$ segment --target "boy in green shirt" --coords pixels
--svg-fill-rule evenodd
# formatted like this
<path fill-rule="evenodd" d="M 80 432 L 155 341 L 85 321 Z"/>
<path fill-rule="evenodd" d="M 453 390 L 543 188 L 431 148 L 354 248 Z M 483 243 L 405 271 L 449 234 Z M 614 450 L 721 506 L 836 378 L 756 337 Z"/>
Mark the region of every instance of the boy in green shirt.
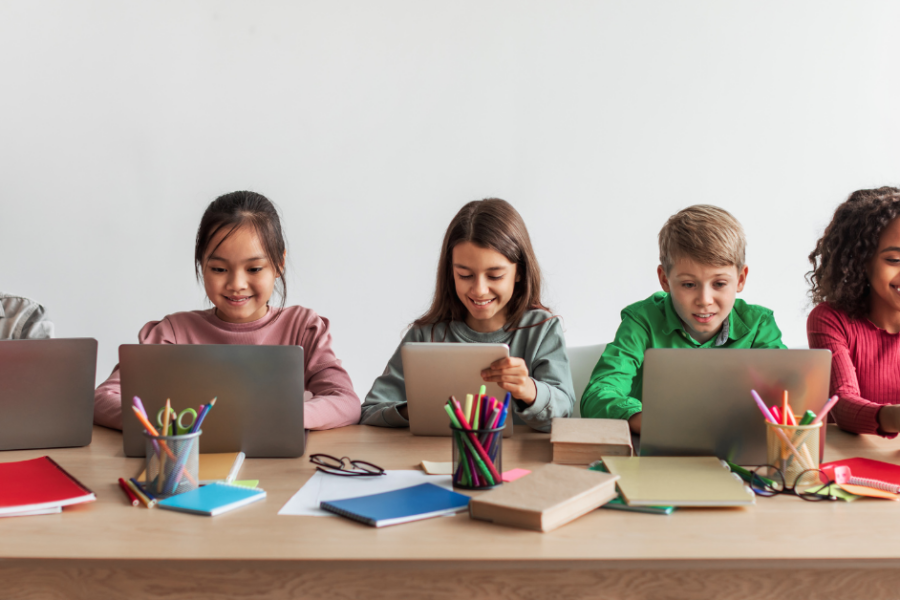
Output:
<path fill-rule="evenodd" d="M 785 348 L 771 310 L 736 299 L 746 282 L 748 267 L 744 264 L 746 242 L 741 224 L 727 211 L 711 205 L 694 205 L 671 216 L 659 234 L 660 265 L 657 272 L 663 292 L 656 292 L 647 299 L 628 306 L 621 313 L 622 320 L 613 342 L 608 344 L 592 373 L 591 379 L 581 399 L 581 417 L 627 419 L 634 434 L 641 432 L 642 367 L 645 349 L 653 348 Z"/>

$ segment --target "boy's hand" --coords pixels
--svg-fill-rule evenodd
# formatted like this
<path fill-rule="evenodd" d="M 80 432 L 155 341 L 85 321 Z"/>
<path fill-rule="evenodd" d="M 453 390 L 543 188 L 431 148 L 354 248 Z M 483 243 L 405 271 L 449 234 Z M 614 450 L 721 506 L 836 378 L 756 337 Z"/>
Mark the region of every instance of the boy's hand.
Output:
<path fill-rule="evenodd" d="M 537 392 L 535 383 L 530 377 L 524 359 L 516 357 L 510 357 L 494 361 L 489 368 L 482 371 L 481 376 L 485 382 L 495 382 L 503 389 L 510 392 L 513 397 L 530 405 L 535 401 Z"/>
<path fill-rule="evenodd" d="M 641 429 L 642 413 L 636 413 L 629 418 L 628 421 L 632 432 L 639 435 L 641 433 Z"/>

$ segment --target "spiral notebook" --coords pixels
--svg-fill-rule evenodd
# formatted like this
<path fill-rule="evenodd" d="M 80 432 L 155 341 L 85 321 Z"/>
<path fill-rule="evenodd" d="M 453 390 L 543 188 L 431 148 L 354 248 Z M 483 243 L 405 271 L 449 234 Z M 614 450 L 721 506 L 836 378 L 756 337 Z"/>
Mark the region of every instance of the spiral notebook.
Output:
<path fill-rule="evenodd" d="M 206 516 L 214 516 L 260 500 L 266 497 L 266 492 L 258 488 L 252 488 L 222 483 L 212 483 L 191 491 L 176 495 L 159 502 L 156 507 Z"/>

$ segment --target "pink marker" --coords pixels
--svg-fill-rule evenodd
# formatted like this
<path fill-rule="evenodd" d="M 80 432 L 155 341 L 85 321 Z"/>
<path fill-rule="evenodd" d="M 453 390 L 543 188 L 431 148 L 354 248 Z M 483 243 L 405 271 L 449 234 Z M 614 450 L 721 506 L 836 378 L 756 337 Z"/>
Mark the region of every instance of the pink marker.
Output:
<path fill-rule="evenodd" d="M 833 395 L 829 400 L 815 418 L 810 425 L 814 425 L 820 423 L 837 402 L 840 396 L 837 395 Z"/>
<path fill-rule="evenodd" d="M 764 417 L 768 422 L 773 423 L 777 423 L 759 395 L 755 390 L 751 390 L 751 394 L 753 397 Z"/>

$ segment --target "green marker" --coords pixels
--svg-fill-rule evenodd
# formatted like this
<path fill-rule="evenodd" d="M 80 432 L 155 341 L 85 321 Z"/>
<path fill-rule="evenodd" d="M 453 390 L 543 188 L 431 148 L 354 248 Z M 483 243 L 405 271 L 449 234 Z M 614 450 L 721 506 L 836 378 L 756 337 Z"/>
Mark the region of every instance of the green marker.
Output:
<path fill-rule="evenodd" d="M 807 410 L 799 423 L 800 426 L 808 425 L 815 419 L 816 415 L 813 411 Z"/>
<path fill-rule="evenodd" d="M 470 452 L 473 460 L 478 468 L 483 474 L 490 485 L 495 485 L 495 481 L 489 470 L 475 449 L 467 434 L 463 434 L 461 436 Z M 449 405 L 445 404 L 444 407 L 454 426 L 458 429 L 463 429 Z"/>
<path fill-rule="evenodd" d="M 746 482 L 751 483 L 753 475 L 750 471 L 736 464 L 729 461 L 723 461 L 726 462 L 731 471 L 737 474 Z M 774 480 L 758 475 L 755 476 L 757 480 L 770 487 L 774 488 L 775 484 Z"/>

